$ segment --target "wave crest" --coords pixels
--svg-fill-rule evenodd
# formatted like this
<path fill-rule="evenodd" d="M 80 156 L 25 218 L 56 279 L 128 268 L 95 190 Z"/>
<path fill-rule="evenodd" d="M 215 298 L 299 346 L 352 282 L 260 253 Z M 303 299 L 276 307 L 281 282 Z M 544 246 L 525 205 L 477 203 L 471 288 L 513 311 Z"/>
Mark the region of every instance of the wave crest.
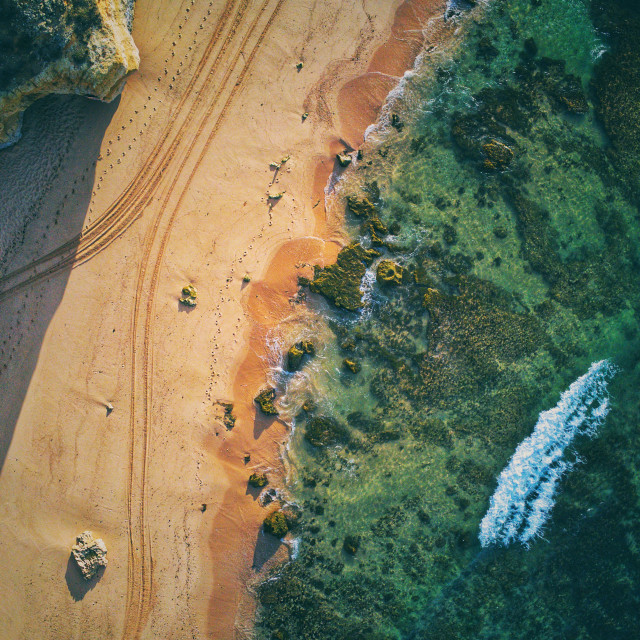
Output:
<path fill-rule="evenodd" d="M 562 459 L 565 451 L 577 435 L 594 436 L 610 410 L 607 385 L 618 369 L 608 359 L 592 363 L 587 373 L 574 381 L 562 395 L 557 405 L 551 409 L 541 412 L 532 434 L 520 443 L 508 464 L 498 477 L 498 485 L 490 501 L 490 506 L 481 523 L 479 537 L 481 545 L 485 547 L 495 544 L 508 545 L 516 541 L 526 544 L 541 531 L 555 502 L 554 497 L 557 485 L 563 474 L 574 466 L 575 462 Z"/>

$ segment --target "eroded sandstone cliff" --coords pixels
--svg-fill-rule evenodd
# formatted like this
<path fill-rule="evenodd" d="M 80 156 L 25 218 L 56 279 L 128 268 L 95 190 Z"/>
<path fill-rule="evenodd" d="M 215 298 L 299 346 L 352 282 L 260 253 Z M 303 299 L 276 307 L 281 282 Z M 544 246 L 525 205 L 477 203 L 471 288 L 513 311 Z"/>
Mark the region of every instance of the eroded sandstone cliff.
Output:
<path fill-rule="evenodd" d="M 139 67 L 139 55 L 130 33 L 134 0 L 0 0 L 0 148 L 16 141 L 19 137 L 22 114 L 27 107 L 39 98 L 52 93 L 75 93 L 109 101 L 120 93 L 128 74 Z"/>

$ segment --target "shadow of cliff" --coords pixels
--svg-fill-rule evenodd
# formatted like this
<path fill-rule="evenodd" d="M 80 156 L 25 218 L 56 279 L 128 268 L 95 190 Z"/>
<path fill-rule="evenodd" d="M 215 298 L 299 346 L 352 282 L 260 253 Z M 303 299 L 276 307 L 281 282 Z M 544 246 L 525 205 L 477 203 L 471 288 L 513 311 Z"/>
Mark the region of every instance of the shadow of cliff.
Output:
<path fill-rule="evenodd" d="M 108 104 L 75 96 L 50 96 L 35 103 L 25 112 L 21 140 L 13 146 L 0 150 L 0 234 L 2 241 L 0 256 L 3 276 L 48 253 L 81 232 L 92 196 L 95 173 L 95 164 L 105 132 L 119 104 L 119 98 Z M 0 301 L 0 384 L 3 400 L 0 404 L 0 472 L 4 465 L 47 330 L 65 292 L 71 269 L 67 267 L 48 278 L 19 290 Z"/>

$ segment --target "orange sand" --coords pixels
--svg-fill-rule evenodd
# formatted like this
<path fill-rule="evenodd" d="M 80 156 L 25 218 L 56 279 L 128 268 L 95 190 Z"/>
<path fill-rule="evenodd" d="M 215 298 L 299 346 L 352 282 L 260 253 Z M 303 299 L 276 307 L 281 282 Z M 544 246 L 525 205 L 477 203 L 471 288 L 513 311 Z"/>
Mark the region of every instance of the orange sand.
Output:
<path fill-rule="evenodd" d="M 356 148 L 387 92 L 420 48 L 413 34 L 402 48 L 383 46 L 388 37 L 404 41 L 404 31 L 442 10 L 442 2 L 409 2 L 396 15 L 400 2 L 295 2 L 291 0 L 240 0 L 162 3 L 137 0 L 134 33 L 142 64 L 115 105 L 61 98 L 40 116 L 60 126 L 60 137 L 38 137 L 39 122 L 26 116 L 24 141 L 0 153 L 0 178 L 13 166 L 22 167 L 30 181 L 8 185 L 4 197 L 18 208 L 23 200 L 38 213 L 0 280 L 0 385 L 4 392 L 0 409 L 0 548 L 2 607 L 0 638 L 96 639 L 121 638 L 246 638 L 251 626 L 253 606 L 247 587 L 264 512 L 247 488 L 246 479 L 253 468 L 279 468 L 279 449 L 286 436 L 286 426 L 256 417 L 252 399 L 265 379 L 264 335 L 297 311 L 288 299 L 296 293 L 297 264 L 332 261 L 342 241 L 339 225 L 325 217 L 322 189 L 333 167 L 333 154 L 346 143 Z M 106 541 L 110 563 L 99 580 L 85 585 L 68 557 L 75 536 L 87 528 Z M 220 425 L 218 400 L 234 402 L 238 422 L 232 432 Z M 190 311 L 178 304 L 179 289 L 190 281 L 198 288 L 198 306 Z M 268 189 L 287 192 L 271 209 L 265 197 Z M 268 163 L 292 156 L 275 177 Z M 61 104 L 71 115 L 65 119 L 54 112 Z M 394 78 L 370 79 L 379 69 Z"/>

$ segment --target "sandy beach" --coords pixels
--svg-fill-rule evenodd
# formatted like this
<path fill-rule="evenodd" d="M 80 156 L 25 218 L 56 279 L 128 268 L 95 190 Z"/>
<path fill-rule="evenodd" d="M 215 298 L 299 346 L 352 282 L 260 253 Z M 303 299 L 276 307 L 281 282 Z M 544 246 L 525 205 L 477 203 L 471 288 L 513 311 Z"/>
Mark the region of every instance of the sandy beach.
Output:
<path fill-rule="evenodd" d="M 27 175 L 6 187 L 5 200 L 12 212 L 29 206 L 33 218 L 7 259 L 0 283 L 1 326 L 0 379 L 4 400 L 0 405 L 0 559 L 3 565 L 0 637 L 9 639 L 212 638 L 219 640 L 250 638 L 254 609 L 250 586 L 264 568 L 288 556 L 288 548 L 260 532 L 266 511 L 246 484 L 250 472 L 268 470 L 276 485 L 282 478 L 280 455 L 288 430 L 282 422 L 257 415 L 253 398 L 265 383 L 268 364 L 265 339 L 274 328 L 303 314 L 296 302 L 297 276 L 334 259 L 344 240 L 339 219 L 327 216 L 323 190 L 335 166 L 335 152 L 360 146 L 365 128 L 376 120 L 383 100 L 425 45 L 422 27 L 444 12 L 444 3 L 367 0 L 361 3 L 270 0 L 187 1 L 160 7 L 149 0 L 138 0 L 133 34 L 142 62 L 117 101 L 109 105 L 78 98 L 54 98 L 26 113 L 23 142 L 0 152 L 0 176 Z M 100 579 L 84 583 L 69 554 L 76 535 L 88 529 L 107 543 L 109 564 Z M 198 289 L 198 305 L 190 310 L 178 302 L 182 286 L 190 282 Z M 221 403 L 233 402 L 236 426 L 228 431 L 222 423 Z M 290 156 L 278 171 L 269 165 Z"/>

